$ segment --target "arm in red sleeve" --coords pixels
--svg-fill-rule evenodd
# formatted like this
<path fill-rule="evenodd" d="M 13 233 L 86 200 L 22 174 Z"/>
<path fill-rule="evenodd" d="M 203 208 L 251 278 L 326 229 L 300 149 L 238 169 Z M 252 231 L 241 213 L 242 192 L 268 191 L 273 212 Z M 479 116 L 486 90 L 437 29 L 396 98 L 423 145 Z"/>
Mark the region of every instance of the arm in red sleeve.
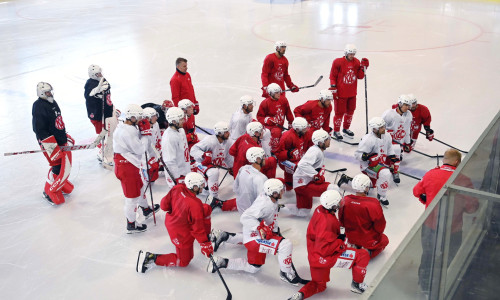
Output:
<path fill-rule="evenodd" d="M 362 79 L 366 76 L 365 75 L 363 68 L 360 65 L 359 59 L 358 61 L 356 58 L 356 66 L 358 69 L 357 73 L 356 75 L 358 79 Z"/>
<path fill-rule="evenodd" d="M 289 160 L 288 154 L 288 150 L 291 149 L 291 144 L 289 140 L 288 135 L 284 136 L 283 135 L 279 142 L 278 149 L 275 154 L 279 161 L 282 161 Z"/>
<path fill-rule="evenodd" d="M 377 205 L 375 205 L 371 208 L 369 209 L 369 213 L 373 223 L 373 227 L 375 231 L 381 234 L 384 232 L 386 226 L 386 222 L 385 218 L 383 214 L 382 208 L 377 202 Z"/>
<path fill-rule="evenodd" d="M 286 118 L 289 124 L 291 124 L 293 122 L 294 118 L 294 116 L 290 107 L 288 100 L 286 100 Z"/>
<path fill-rule="evenodd" d="M 172 206 L 171 202 L 172 200 L 171 194 L 173 189 L 171 189 L 167 194 L 165 197 L 163 197 L 160 203 L 160 206 L 162 210 L 168 212 L 166 213 L 170 213 L 172 210 Z"/>
<path fill-rule="evenodd" d="M 257 119 L 261 124 L 265 124 L 265 118 L 268 117 L 267 114 L 267 108 L 266 101 L 264 100 L 259 107 L 257 114 Z"/>
<path fill-rule="evenodd" d="M 336 85 L 337 80 L 339 72 L 340 72 L 340 64 L 337 59 L 335 59 L 332 64 L 330 75 L 330 85 Z"/>
<path fill-rule="evenodd" d="M 181 85 L 179 81 L 173 78 L 172 78 L 170 82 L 171 91 L 172 97 L 172 101 L 173 101 L 175 106 L 178 106 L 178 102 L 183 99 L 181 99 Z"/>
<path fill-rule="evenodd" d="M 297 106 L 293 111 L 295 117 L 303 117 L 303 116 L 311 113 L 311 111 L 309 111 L 305 108 L 306 104 L 304 104 Z"/>
<path fill-rule="evenodd" d="M 273 67 L 274 67 L 274 64 L 272 60 L 268 54 L 265 59 L 263 63 L 262 71 L 261 76 L 262 85 L 263 87 L 267 87 L 269 83 L 268 81 L 268 77 L 271 72 Z"/>
<path fill-rule="evenodd" d="M 238 151 L 239 144 L 241 139 L 241 138 L 242 137 L 238 138 L 230 148 L 229 150 L 229 154 L 235 158 L 236 158 Z"/>
<path fill-rule="evenodd" d="M 424 181 L 426 176 L 424 174 L 424 177 L 414 186 L 413 191 L 414 196 L 420 199 L 420 195 L 423 194 L 425 194 Z"/>
<path fill-rule="evenodd" d="M 205 218 L 202 204 L 198 198 L 195 200 L 201 203 L 195 203 L 189 207 L 188 214 L 188 219 L 192 226 L 191 234 L 200 244 L 203 243 L 208 242 L 208 238 L 207 233 L 205 227 Z"/>
<path fill-rule="evenodd" d="M 332 108 L 331 104 L 329 108 L 328 107 L 328 111 L 325 115 L 325 120 L 323 125 L 323 129 L 327 132 L 330 132 L 330 117 L 332 109 Z"/>
<path fill-rule="evenodd" d="M 345 243 L 341 240 L 337 238 L 338 234 L 330 230 L 332 226 L 328 226 L 327 224 L 321 224 L 324 222 L 318 222 L 315 246 L 314 247 L 316 251 L 323 257 L 330 257 L 343 252 L 346 248 Z"/>
<path fill-rule="evenodd" d="M 431 119 L 431 115 L 429 109 L 427 107 L 423 106 L 422 109 L 423 107 L 421 118 L 422 116 L 422 124 L 425 126 L 429 126 L 430 128 Z"/>

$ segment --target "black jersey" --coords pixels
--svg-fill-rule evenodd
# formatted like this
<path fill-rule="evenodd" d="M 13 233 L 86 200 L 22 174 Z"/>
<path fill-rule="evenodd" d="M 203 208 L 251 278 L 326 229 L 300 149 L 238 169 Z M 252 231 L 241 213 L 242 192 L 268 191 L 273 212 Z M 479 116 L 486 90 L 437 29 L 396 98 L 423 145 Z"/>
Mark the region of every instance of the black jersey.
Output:
<path fill-rule="evenodd" d="M 39 98 L 33 103 L 32 114 L 32 126 L 38 140 L 40 141 L 46 139 L 47 137 L 54 136 L 57 142 L 60 146 L 67 144 L 67 139 L 65 127 L 59 106 L 55 100 L 51 103 L 47 100 Z"/>
<path fill-rule="evenodd" d="M 113 104 L 111 100 L 111 95 L 110 91 L 111 87 L 105 91 L 100 93 L 93 96 L 89 96 L 91 91 L 98 86 L 99 82 L 100 81 L 89 78 L 87 81 L 84 88 L 85 89 L 84 94 L 86 101 L 87 115 L 89 119 L 99 121 L 103 120 L 102 112 L 104 107 L 104 119 L 113 116 Z M 98 95 L 102 95 L 102 99 L 96 96 Z"/>

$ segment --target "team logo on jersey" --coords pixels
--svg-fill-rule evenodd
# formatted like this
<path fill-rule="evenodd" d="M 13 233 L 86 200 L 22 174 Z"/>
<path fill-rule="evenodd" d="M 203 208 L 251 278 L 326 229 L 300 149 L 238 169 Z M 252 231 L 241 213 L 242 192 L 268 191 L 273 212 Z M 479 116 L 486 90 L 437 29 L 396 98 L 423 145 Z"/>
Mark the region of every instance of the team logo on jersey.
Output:
<path fill-rule="evenodd" d="M 111 98 L 110 93 L 107 93 L 106 96 L 106 102 L 108 106 L 112 106 L 113 104 L 111 100 Z"/>
<path fill-rule="evenodd" d="M 392 137 L 396 140 L 402 140 L 406 136 L 406 132 L 402 124 L 400 124 L 398 128 Z"/>
<path fill-rule="evenodd" d="M 213 192 L 218 192 L 219 188 L 217 183 L 216 183 L 209 189 Z"/>
<path fill-rule="evenodd" d="M 94 118 L 94 114 L 92 112 L 90 115 L 90 118 Z"/>
<path fill-rule="evenodd" d="M 276 123 L 281 124 L 285 123 L 284 122 L 284 114 L 283 110 L 280 105 L 277 109 L 276 114 L 274 117 L 276 122 Z"/>
<path fill-rule="evenodd" d="M 61 130 L 65 128 L 65 124 L 64 123 L 61 115 L 59 115 L 55 120 L 55 127 L 59 130 Z"/>
<path fill-rule="evenodd" d="M 318 261 L 320 262 L 318 263 L 325 264 L 327 263 L 327 260 L 322 257 L 319 257 Z"/>
<path fill-rule="evenodd" d="M 388 189 L 389 185 L 387 181 L 386 181 L 384 182 L 379 186 L 383 189 Z"/>
<path fill-rule="evenodd" d="M 274 78 L 278 81 L 283 81 L 284 73 L 283 69 L 281 64 L 280 64 L 277 69 L 275 73 L 274 74 Z"/>
<path fill-rule="evenodd" d="M 312 122 L 311 121 L 311 126 L 316 129 L 320 129 L 323 126 L 324 122 L 324 117 L 322 113 Z"/>
<path fill-rule="evenodd" d="M 357 78 L 353 70 L 351 69 L 350 68 L 344 76 L 343 81 L 346 84 L 351 84 L 355 82 Z"/>

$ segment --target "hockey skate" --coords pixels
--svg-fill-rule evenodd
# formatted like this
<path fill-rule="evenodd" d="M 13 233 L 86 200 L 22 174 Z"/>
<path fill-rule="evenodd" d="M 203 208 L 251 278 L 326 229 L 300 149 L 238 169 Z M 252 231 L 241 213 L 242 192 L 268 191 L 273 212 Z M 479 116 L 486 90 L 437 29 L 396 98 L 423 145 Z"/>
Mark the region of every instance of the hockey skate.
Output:
<path fill-rule="evenodd" d="M 301 292 L 297 292 L 294 294 L 289 298 L 287 299 L 290 300 L 303 300 L 304 298 L 303 294 Z"/>
<path fill-rule="evenodd" d="M 351 291 L 355 293 L 361 294 L 369 287 L 364 283 L 357 283 L 354 281 L 352 281 L 351 286 Z"/>
<path fill-rule="evenodd" d="M 151 269 L 156 265 L 155 263 L 157 256 L 158 255 L 148 252 L 145 253 L 141 250 L 140 249 L 138 256 L 136 267 L 136 271 L 139 272 L 139 264 L 140 262 L 141 268 L 140 273 L 144 273 L 150 269 Z"/>
<path fill-rule="evenodd" d="M 213 258 L 215 262 L 215 267 L 214 264 L 213 265 L 212 260 L 209 260 L 207 267 L 207 272 L 212 273 L 218 272 L 217 271 L 217 269 L 226 268 L 227 268 L 228 262 L 228 260 L 229 259 L 217 256 L 215 257 L 213 257 Z"/>
<path fill-rule="evenodd" d="M 128 222 L 127 220 L 127 233 L 130 234 L 136 233 L 143 232 L 147 230 L 147 225 L 145 224 L 141 224 L 137 225 L 135 221 L 133 222 Z"/>
<path fill-rule="evenodd" d="M 342 140 L 343 138 L 343 137 L 340 132 L 335 132 L 334 130 L 333 134 L 333 138 L 337 139 L 338 140 Z"/>
<path fill-rule="evenodd" d="M 378 198 L 380 202 L 383 207 L 387 208 L 388 204 L 389 206 L 389 202 L 388 200 L 385 196 L 381 196 L 380 194 L 377 194 L 377 198 Z"/>
<path fill-rule="evenodd" d="M 42 196 L 44 200 L 45 200 L 50 204 L 53 206 L 56 204 L 51 200 L 51 198 L 44 192 L 46 191 L 42 192 Z"/>
<path fill-rule="evenodd" d="M 295 271 L 289 272 L 291 273 L 286 273 L 280 270 L 280 279 L 285 282 L 289 283 L 295 286 L 299 286 L 297 285 L 299 284 L 301 279 Z"/>
<path fill-rule="evenodd" d="M 343 129 L 343 132 L 344 136 L 348 138 L 353 139 L 354 135 L 354 134 L 351 130 L 347 129 Z"/>
<path fill-rule="evenodd" d="M 144 215 L 145 219 L 146 220 L 152 217 L 153 215 L 153 210 L 152 208 L 148 206 L 149 207 L 145 208 L 141 207 Z M 160 205 L 155 203 L 154 208 L 155 206 L 154 213 L 157 213 L 159 211 L 160 207 Z"/>
<path fill-rule="evenodd" d="M 217 229 L 212 229 L 210 234 L 209 237 L 210 240 L 213 244 L 214 252 L 216 252 L 222 243 L 228 240 L 231 235 L 233 236 L 236 234 L 224 231 Z"/>
<path fill-rule="evenodd" d="M 337 183 L 338 187 L 340 188 L 342 184 L 348 184 L 350 180 L 351 181 L 352 181 L 352 177 L 347 176 L 346 174 L 342 174 L 338 182 Z"/>
<path fill-rule="evenodd" d="M 394 174 L 393 172 L 393 181 L 397 184 L 401 183 L 400 182 L 400 177 L 399 172 L 395 172 Z"/>

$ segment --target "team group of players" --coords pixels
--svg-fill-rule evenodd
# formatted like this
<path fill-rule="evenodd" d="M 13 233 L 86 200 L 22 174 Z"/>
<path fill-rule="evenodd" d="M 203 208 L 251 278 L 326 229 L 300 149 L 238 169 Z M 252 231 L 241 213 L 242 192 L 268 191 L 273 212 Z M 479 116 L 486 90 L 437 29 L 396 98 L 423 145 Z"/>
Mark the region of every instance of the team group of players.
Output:
<path fill-rule="evenodd" d="M 195 117 L 200 111 L 185 59 L 177 58 L 175 73 L 171 80 L 172 101 L 166 100 L 161 106 L 150 103 L 129 105 L 123 114 L 116 109 L 111 100 L 110 86 L 98 65 L 91 65 L 85 91 L 88 116 L 101 138 L 98 157 L 104 166 L 112 167 L 122 186 L 125 198 L 124 210 L 128 233 L 144 232 L 148 227 L 136 220 L 138 210 L 147 220 L 160 209 L 166 211 L 165 224 L 177 253 L 163 254 L 140 252 L 140 271 L 144 273 L 153 266 L 187 266 L 193 257 L 193 246 L 195 239 L 200 244 L 202 253 L 208 257 L 223 243 L 242 244 L 247 248 L 247 258 L 230 258 L 214 257 L 215 265 L 209 262 L 208 271 L 224 268 L 255 273 L 265 262 L 267 254 L 277 255 L 280 266 L 280 279 L 295 285 L 306 284 L 290 299 L 303 299 L 325 290 L 331 267 L 352 269 L 352 292 L 361 293 L 366 289 L 364 282 L 367 263 L 387 246 L 389 239 L 383 234 L 385 223 L 381 205 L 390 205 L 386 196 L 390 180 L 400 183 L 398 169 L 403 153 L 412 151 L 423 124 L 427 139 L 433 140 L 430 112 L 411 95 L 401 95 L 394 106 L 379 117 L 372 118 L 369 123 L 370 132 L 362 138 L 354 155 L 359 160 L 361 173 L 351 178 L 344 173 L 336 184 L 325 181 L 324 152 L 330 145 L 331 139 L 353 138 L 354 133 L 349 129 L 356 105 L 357 80 L 362 79 L 369 65 L 368 59 L 357 60 L 355 45 L 346 45 L 343 57 L 334 60 L 330 75 L 330 88 L 320 91 L 318 99 L 308 101 L 292 110 L 285 95 L 285 85 L 293 92 L 299 91 L 288 73 L 288 61 L 285 56 L 286 44 L 278 41 L 275 46 L 276 51 L 266 56 L 262 70 L 263 100 L 254 119 L 252 114 L 255 102 L 251 96 L 241 96 L 239 107 L 228 122 L 217 122 L 213 128 L 214 133 L 200 140 L 196 133 Z M 74 144 L 73 139 L 66 133 L 60 110 L 54 99 L 50 84 L 41 82 L 37 87 L 38 99 L 33 106 L 33 129 L 51 167 L 44 191 L 44 198 L 52 204 L 64 203 L 64 193 L 71 193 L 73 186 L 68 180 L 71 167 L 71 152 L 62 150 L 61 146 Z M 307 243 L 312 280 L 303 280 L 297 273 L 292 261 L 292 243 L 281 234 L 278 222 L 278 210 L 306 218 L 313 207 L 313 197 L 320 197 L 320 206 L 314 210 L 307 231 Z M 241 213 L 242 233 L 233 233 L 211 228 L 211 214 L 214 209 Z M 152 207 L 147 204 L 146 191 L 158 177 L 162 169 L 170 189 L 159 205 Z M 235 198 L 222 201 L 219 197 L 219 169 L 225 170 L 234 177 Z M 284 193 L 295 190 L 296 204 L 278 204 Z M 350 185 L 356 194 L 342 198 L 339 192 L 342 185 Z M 376 187 L 378 199 L 367 196 L 370 187 Z M 201 194 L 208 194 L 209 204 L 204 204 L 198 199 Z M 278 165 L 283 170 L 284 178 L 275 178 Z M 329 124 L 334 101 L 333 129 Z M 123 122 L 118 121 L 119 116 L 124 116 Z"/>

